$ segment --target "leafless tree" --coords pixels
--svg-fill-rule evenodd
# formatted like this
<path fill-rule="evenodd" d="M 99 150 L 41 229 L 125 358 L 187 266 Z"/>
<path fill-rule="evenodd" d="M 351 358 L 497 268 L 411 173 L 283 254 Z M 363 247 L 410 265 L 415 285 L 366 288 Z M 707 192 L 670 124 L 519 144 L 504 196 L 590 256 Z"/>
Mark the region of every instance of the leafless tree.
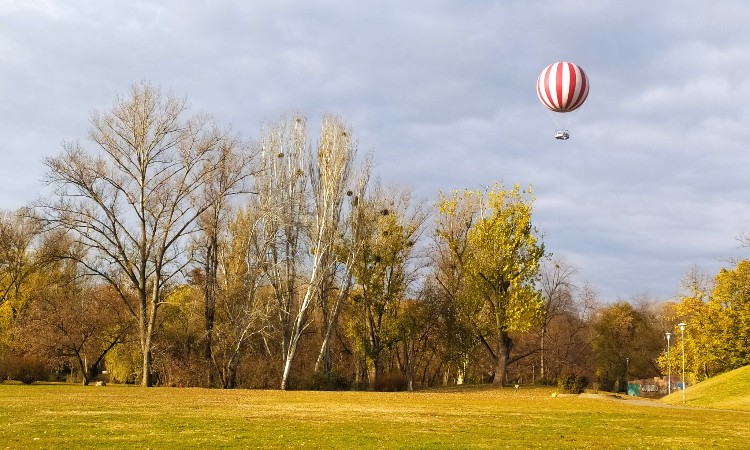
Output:
<path fill-rule="evenodd" d="M 329 375 L 331 370 L 330 346 L 334 331 L 337 325 L 342 306 L 349 296 L 353 282 L 353 264 L 362 249 L 366 237 L 363 231 L 365 223 L 368 219 L 363 207 L 369 183 L 372 163 L 369 157 L 359 169 L 359 175 L 356 183 L 352 190 L 348 190 L 349 203 L 348 218 L 343 222 L 339 233 L 337 250 L 329 254 L 329 262 L 322 261 L 323 268 L 330 268 L 326 278 L 323 282 L 323 288 L 319 291 L 320 299 L 322 341 L 321 346 L 315 366 L 315 371 Z"/>
<path fill-rule="evenodd" d="M 692 266 L 683 276 L 680 281 L 680 289 L 678 295 L 682 297 L 689 296 L 694 296 L 705 301 L 714 288 L 715 284 L 714 276 L 702 270 L 697 266 Z"/>
<path fill-rule="evenodd" d="M 235 388 L 237 380 L 237 373 L 240 362 L 253 338 L 258 337 L 267 342 L 270 311 L 269 294 L 264 283 L 263 257 L 268 247 L 264 241 L 264 235 L 255 227 L 263 214 L 260 210 L 248 208 L 240 209 L 228 225 L 228 236 L 225 244 L 219 247 L 216 308 L 216 325 L 211 353 L 211 362 L 222 388 Z"/>
<path fill-rule="evenodd" d="M 244 145 L 236 139 L 228 139 L 223 144 L 222 150 L 225 154 L 207 181 L 206 189 L 215 200 L 199 218 L 198 223 L 200 230 L 193 244 L 196 262 L 200 265 L 203 273 L 202 284 L 204 299 L 204 322 L 205 326 L 204 349 L 204 355 L 206 362 L 210 365 L 213 359 L 214 327 L 219 287 L 220 252 L 227 239 L 228 226 L 227 220 L 235 209 L 229 197 L 220 194 L 232 184 L 239 184 L 243 178 L 252 176 L 254 169 L 250 151 L 238 152 L 234 150 L 240 148 Z M 207 370 L 208 377 L 207 384 L 211 385 L 213 381 L 214 370 Z"/>
<path fill-rule="evenodd" d="M 266 256 L 267 276 L 274 290 L 276 305 L 275 323 L 281 338 L 282 374 L 281 389 L 287 389 L 292 365 L 302 333 L 310 324 L 310 311 L 314 305 L 327 269 L 324 265 L 330 263 L 335 241 L 342 219 L 342 208 L 350 180 L 352 166 L 356 156 L 356 145 L 352 138 L 352 130 L 338 118 L 327 116 L 323 118 L 319 142 L 314 148 L 309 141 L 306 118 L 296 115 L 289 122 L 281 121 L 264 130 L 261 140 L 262 167 L 256 182 L 255 207 L 265 212 L 262 225 L 269 247 Z"/>
<path fill-rule="evenodd" d="M 236 149 L 226 131 L 222 130 L 208 117 L 199 115 L 186 118 L 187 108 L 186 101 L 146 83 L 131 86 L 128 97 L 118 97 L 110 110 L 92 113 L 90 138 L 96 144 L 97 152 L 86 151 L 78 141 L 65 143 L 62 155 L 45 159 L 48 170 L 47 181 L 56 188 L 57 200 L 38 202 L 38 209 L 49 225 L 66 231 L 85 251 L 67 255 L 83 265 L 89 273 L 100 277 L 110 283 L 125 301 L 129 290 L 135 292 L 138 302 L 132 313 L 137 317 L 142 355 L 142 386 L 152 386 L 151 349 L 158 311 L 170 283 L 176 280 L 189 262 L 185 256 L 186 238 L 196 231 L 199 218 L 222 198 L 241 192 L 244 173 L 231 173 L 225 183 L 215 189 L 211 183 L 226 160 L 235 157 Z"/>
<path fill-rule="evenodd" d="M 575 267 L 560 259 L 546 260 L 542 266 L 540 282 L 544 303 L 542 314 L 540 332 L 540 375 L 544 380 L 546 376 L 545 369 L 545 360 L 546 340 L 550 325 L 559 316 L 572 313 L 574 305 L 573 296 L 574 292 L 573 277 L 577 271 Z"/>

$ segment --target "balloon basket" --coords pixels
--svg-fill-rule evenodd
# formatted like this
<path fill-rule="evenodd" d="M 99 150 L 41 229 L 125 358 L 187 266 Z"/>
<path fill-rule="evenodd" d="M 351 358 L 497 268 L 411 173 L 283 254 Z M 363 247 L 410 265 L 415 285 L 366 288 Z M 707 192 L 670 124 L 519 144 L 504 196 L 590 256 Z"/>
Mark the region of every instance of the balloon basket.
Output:
<path fill-rule="evenodd" d="M 557 130 L 555 133 L 555 138 L 559 140 L 568 140 L 570 136 L 569 137 L 569 133 L 567 130 L 561 129 L 562 130 Z"/>

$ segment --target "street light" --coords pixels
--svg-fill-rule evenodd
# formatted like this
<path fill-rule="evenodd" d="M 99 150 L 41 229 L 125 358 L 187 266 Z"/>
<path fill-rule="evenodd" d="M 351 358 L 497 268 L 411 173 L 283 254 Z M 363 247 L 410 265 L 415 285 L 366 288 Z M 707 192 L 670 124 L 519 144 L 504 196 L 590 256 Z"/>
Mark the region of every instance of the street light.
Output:
<path fill-rule="evenodd" d="M 626 357 L 626 382 L 629 382 L 629 357 Z"/>
<path fill-rule="evenodd" d="M 630 386 L 629 379 L 629 357 L 626 357 L 626 365 L 625 384 L 625 393 L 629 395 L 630 395 L 629 384 Z"/>
<path fill-rule="evenodd" d="M 682 350 L 682 389 L 683 403 L 687 402 L 686 401 L 686 395 L 685 391 L 686 387 L 685 382 L 685 352 L 684 337 L 684 333 L 686 325 L 684 322 L 678 324 L 681 330 Z"/>
<path fill-rule="evenodd" d="M 667 352 L 668 374 L 668 394 L 671 394 L 671 369 L 670 348 L 670 342 L 671 334 L 670 332 L 666 332 L 665 334 L 667 342 Z"/>

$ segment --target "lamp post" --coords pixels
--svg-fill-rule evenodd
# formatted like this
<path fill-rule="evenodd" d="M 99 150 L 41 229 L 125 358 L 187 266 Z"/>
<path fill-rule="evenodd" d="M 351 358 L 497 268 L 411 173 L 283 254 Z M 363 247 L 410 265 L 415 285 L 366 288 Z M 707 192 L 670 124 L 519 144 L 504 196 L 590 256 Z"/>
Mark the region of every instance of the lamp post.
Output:
<path fill-rule="evenodd" d="M 667 352 L 668 374 L 668 394 L 671 394 L 671 369 L 670 348 L 670 342 L 671 334 L 670 332 L 666 332 L 665 334 L 667 342 Z"/>
<path fill-rule="evenodd" d="M 682 389 L 683 403 L 687 402 L 686 401 L 686 395 L 685 391 L 686 387 L 685 382 L 685 352 L 684 337 L 684 333 L 686 325 L 684 322 L 678 324 L 681 331 L 682 349 Z"/>
<path fill-rule="evenodd" d="M 625 379 L 626 377 L 626 382 L 629 382 L 629 357 L 626 357 L 626 374 Z"/>
<path fill-rule="evenodd" d="M 626 392 L 629 396 L 629 361 L 630 357 L 626 357 L 626 365 L 625 384 L 625 394 Z"/>

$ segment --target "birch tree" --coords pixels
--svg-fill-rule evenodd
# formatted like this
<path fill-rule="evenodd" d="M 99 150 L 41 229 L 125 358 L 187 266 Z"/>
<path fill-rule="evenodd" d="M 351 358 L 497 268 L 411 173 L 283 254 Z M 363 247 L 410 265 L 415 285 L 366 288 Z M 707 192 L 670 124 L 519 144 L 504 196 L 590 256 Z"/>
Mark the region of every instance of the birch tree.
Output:
<path fill-rule="evenodd" d="M 89 274 L 100 277 L 113 286 L 125 303 L 129 292 L 134 292 L 139 302 L 131 312 L 137 318 L 142 356 L 142 386 L 153 384 L 151 348 L 159 309 L 170 283 L 176 280 L 188 263 L 185 252 L 186 238 L 196 231 L 198 218 L 217 202 L 220 197 L 233 195 L 242 191 L 243 174 L 235 173 L 220 189 L 207 189 L 208 184 L 226 159 L 237 152 L 229 135 L 205 115 L 188 116 L 186 100 L 146 83 L 132 86 L 127 96 L 117 98 L 110 110 L 93 112 L 89 136 L 96 150 L 88 150 L 78 141 L 64 143 L 63 154 L 44 160 L 48 170 L 47 180 L 56 190 L 57 200 L 37 202 L 40 212 L 49 225 L 66 231 L 85 251 L 67 255 L 82 264 Z"/>

